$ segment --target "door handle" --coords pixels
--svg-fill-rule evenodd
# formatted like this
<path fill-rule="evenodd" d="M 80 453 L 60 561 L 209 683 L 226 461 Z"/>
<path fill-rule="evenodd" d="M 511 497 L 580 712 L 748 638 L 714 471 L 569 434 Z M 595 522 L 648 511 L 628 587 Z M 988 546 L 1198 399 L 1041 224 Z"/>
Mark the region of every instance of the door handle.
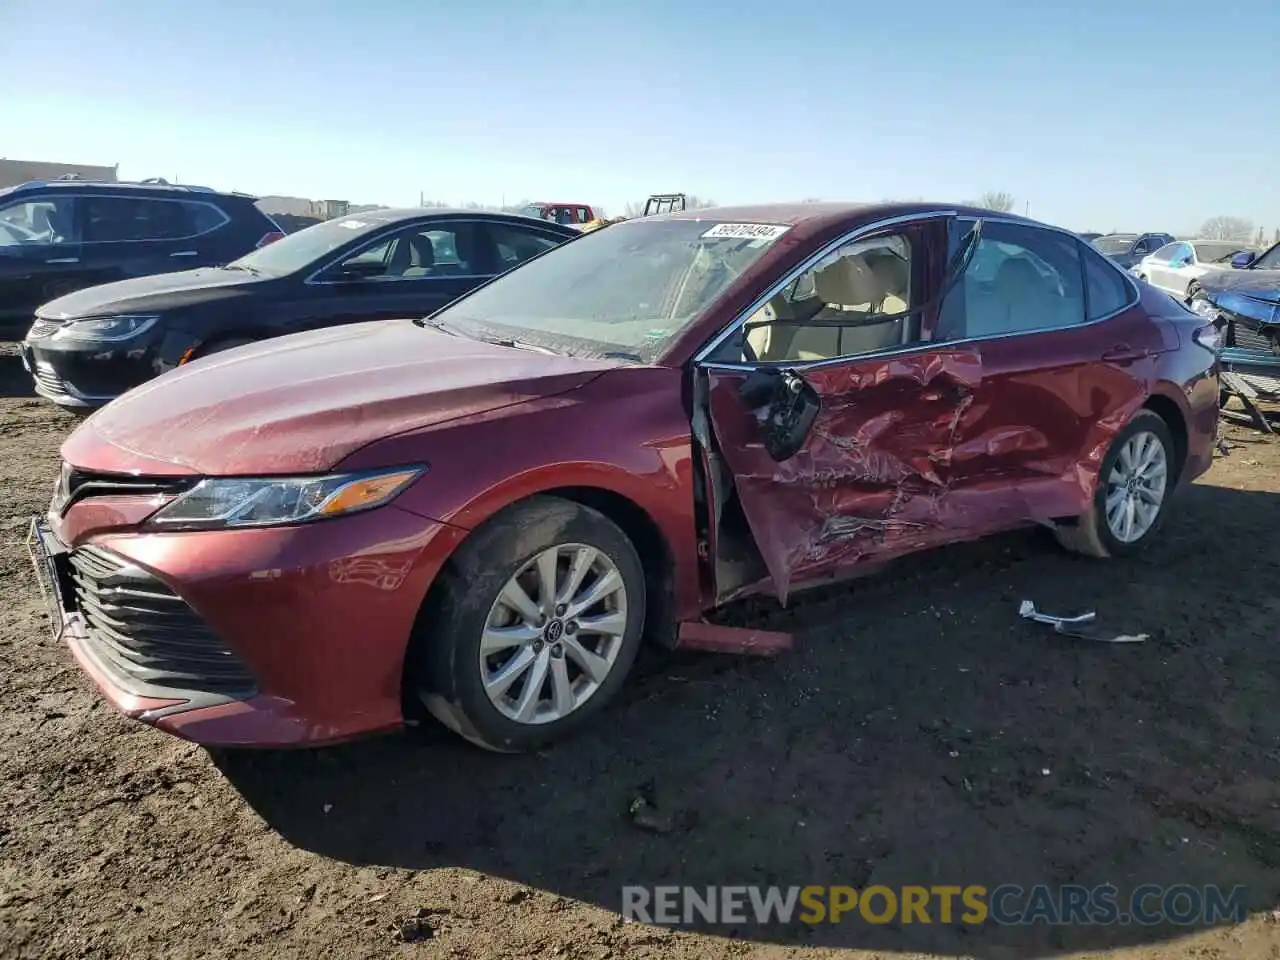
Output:
<path fill-rule="evenodd" d="M 1119 362 L 1143 359 L 1150 356 L 1150 350 L 1134 348 L 1126 344 L 1118 344 L 1103 353 L 1101 359 L 1105 362 Z"/>
<path fill-rule="evenodd" d="M 80 263 L 79 258 L 73 257 L 66 257 L 62 258 L 54 258 L 44 261 L 48 264 L 69 264 Z"/>
<path fill-rule="evenodd" d="M 198 251 L 194 250 L 182 251 L 170 254 L 170 258 L 187 257 L 198 255 Z"/>

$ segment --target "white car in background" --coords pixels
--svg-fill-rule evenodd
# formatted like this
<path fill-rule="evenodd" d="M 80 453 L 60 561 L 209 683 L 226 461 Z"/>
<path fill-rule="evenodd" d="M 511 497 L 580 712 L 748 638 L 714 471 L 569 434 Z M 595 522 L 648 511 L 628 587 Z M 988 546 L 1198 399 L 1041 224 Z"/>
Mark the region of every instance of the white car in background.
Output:
<path fill-rule="evenodd" d="M 1190 301 L 1201 278 L 1209 273 L 1233 269 L 1231 259 L 1237 253 L 1254 249 L 1250 245 L 1230 241 L 1208 240 L 1185 240 L 1166 244 L 1137 263 L 1130 272 L 1135 276 L 1179 299 Z"/>

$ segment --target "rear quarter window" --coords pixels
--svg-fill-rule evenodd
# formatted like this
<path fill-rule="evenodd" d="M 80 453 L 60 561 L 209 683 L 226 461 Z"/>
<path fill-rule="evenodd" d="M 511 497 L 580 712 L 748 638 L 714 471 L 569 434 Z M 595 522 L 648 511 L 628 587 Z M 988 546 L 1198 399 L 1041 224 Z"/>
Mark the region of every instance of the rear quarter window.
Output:
<path fill-rule="evenodd" d="M 190 216 L 190 223 L 196 234 L 203 234 L 219 228 L 228 222 L 230 218 L 223 210 L 213 204 L 189 202 L 182 205 L 188 209 Z"/>
<path fill-rule="evenodd" d="M 1089 321 L 1098 320 L 1124 309 L 1134 297 L 1128 283 L 1121 273 L 1089 245 L 1081 243 L 1079 247 L 1086 291 L 1087 312 L 1085 317 Z"/>

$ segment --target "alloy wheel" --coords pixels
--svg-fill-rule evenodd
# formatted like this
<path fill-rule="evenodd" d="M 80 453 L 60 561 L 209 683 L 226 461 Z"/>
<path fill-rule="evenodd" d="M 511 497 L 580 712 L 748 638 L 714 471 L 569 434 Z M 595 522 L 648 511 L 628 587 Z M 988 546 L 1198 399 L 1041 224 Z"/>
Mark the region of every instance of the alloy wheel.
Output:
<path fill-rule="evenodd" d="M 1133 543 L 1142 538 L 1154 525 L 1162 508 L 1168 484 L 1168 455 L 1164 443 L 1154 432 L 1140 431 L 1128 438 L 1120 449 L 1106 481 L 1106 521 L 1111 534 L 1121 543 Z"/>
<path fill-rule="evenodd" d="M 483 687 L 491 703 L 506 717 L 521 724 L 542 725 L 559 720 L 579 709 L 604 683 L 619 657 L 628 621 L 627 593 L 624 579 L 612 559 L 599 549 L 579 542 L 552 546 L 533 557 L 506 582 L 489 611 L 480 640 L 480 665 Z"/>

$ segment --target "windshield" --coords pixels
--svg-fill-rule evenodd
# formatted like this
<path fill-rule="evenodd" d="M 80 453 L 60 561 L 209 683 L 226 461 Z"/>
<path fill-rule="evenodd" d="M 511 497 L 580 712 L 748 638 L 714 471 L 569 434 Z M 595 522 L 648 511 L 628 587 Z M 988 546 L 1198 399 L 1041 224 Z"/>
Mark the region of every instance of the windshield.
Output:
<path fill-rule="evenodd" d="M 560 246 L 509 273 L 431 317 L 464 335 L 497 335 L 577 353 L 596 354 L 623 353 L 648 363 L 658 356 L 673 337 L 710 306 L 725 289 L 789 229 L 783 225 L 737 224 L 703 220 L 636 220 L 612 225 Z"/>
<path fill-rule="evenodd" d="M 1113 235 L 1100 237 L 1092 240 L 1092 245 L 1098 250 L 1105 255 L 1122 254 L 1128 252 L 1137 237 L 1133 235 Z"/>
<path fill-rule="evenodd" d="M 233 268 L 240 268 L 273 276 L 282 276 L 303 269 L 337 248 L 387 225 L 385 220 L 363 219 L 358 214 L 323 222 L 307 227 L 253 251 L 228 265 Z"/>
<path fill-rule="evenodd" d="M 1247 250 L 1249 246 L 1236 243 L 1232 243 L 1220 241 L 1205 242 L 1197 241 L 1192 244 L 1195 250 L 1197 260 L 1202 263 L 1224 262 L 1229 260 L 1235 253 Z"/>
<path fill-rule="evenodd" d="M 1280 270 L 1280 242 L 1271 248 L 1255 260 L 1251 266 L 1253 269 L 1268 270 Z"/>
<path fill-rule="evenodd" d="M 522 208 L 519 213 L 524 216 L 536 218 L 544 218 L 545 214 L 543 206 L 532 204 Z"/>

